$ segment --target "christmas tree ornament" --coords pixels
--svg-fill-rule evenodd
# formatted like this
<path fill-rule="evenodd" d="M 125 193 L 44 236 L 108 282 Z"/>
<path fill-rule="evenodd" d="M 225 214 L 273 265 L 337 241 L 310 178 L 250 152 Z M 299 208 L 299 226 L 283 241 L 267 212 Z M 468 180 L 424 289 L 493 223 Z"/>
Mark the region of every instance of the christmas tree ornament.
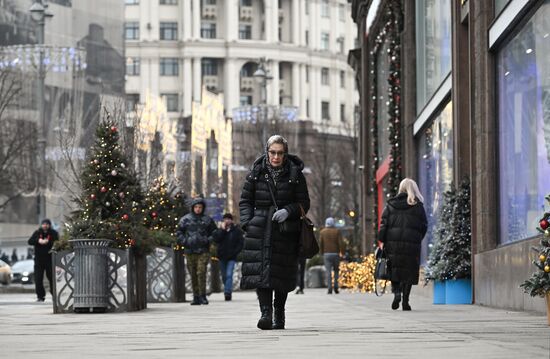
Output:
<path fill-rule="evenodd" d="M 118 130 L 116 126 L 112 126 L 111 128 L 111 132 L 116 133 Z"/>
<path fill-rule="evenodd" d="M 129 215 L 128 214 L 124 214 L 122 217 L 122 218 L 124 221 L 128 221 L 129 219 Z"/>
<path fill-rule="evenodd" d="M 544 270 L 547 274 L 548 273 L 550 272 L 550 266 L 548 265 L 547 264 L 544 268 Z"/>
<path fill-rule="evenodd" d="M 100 189 L 100 192 L 105 193 L 107 192 L 107 188 L 104 186 L 103 185 Z"/>
<path fill-rule="evenodd" d="M 550 230 L 548 229 L 544 231 L 544 235 L 547 237 L 550 237 Z"/>
<path fill-rule="evenodd" d="M 152 218 L 156 219 L 158 217 L 158 213 L 156 212 L 152 212 L 151 214 Z"/>
<path fill-rule="evenodd" d="M 125 168 L 126 167 L 124 163 L 121 163 L 120 166 L 121 168 Z"/>
<path fill-rule="evenodd" d="M 107 201 L 108 202 L 105 202 L 106 207 L 110 207 L 111 203 Z"/>
<path fill-rule="evenodd" d="M 112 176 L 117 176 L 117 174 L 118 174 L 116 170 L 112 170 L 111 173 Z"/>
<path fill-rule="evenodd" d="M 119 195 L 119 198 L 124 199 L 125 197 L 125 193 L 123 192 L 121 192 L 117 195 Z"/>
<path fill-rule="evenodd" d="M 97 165 L 101 162 L 97 159 L 94 159 L 93 162 L 93 163 Z"/>
<path fill-rule="evenodd" d="M 550 222 L 546 219 L 548 218 L 543 218 L 545 219 L 542 219 L 539 223 L 540 228 L 544 230 L 548 229 L 549 225 L 550 227 Z"/>
<path fill-rule="evenodd" d="M 546 260 L 546 256 L 542 254 L 539 256 L 540 261 L 543 262 Z"/>
<path fill-rule="evenodd" d="M 95 194 L 91 194 L 90 197 L 93 201 L 94 200 L 96 199 L 96 195 Z"/>

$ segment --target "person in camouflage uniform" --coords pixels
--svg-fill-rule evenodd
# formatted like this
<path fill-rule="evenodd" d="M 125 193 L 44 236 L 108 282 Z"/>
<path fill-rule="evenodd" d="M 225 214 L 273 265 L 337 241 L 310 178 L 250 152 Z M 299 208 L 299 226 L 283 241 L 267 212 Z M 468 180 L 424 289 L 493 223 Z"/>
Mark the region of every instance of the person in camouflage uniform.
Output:
<path fill-rule="evenodd" d="M 215 221 L 204 213 L 206 205 L 204 199 L 197 198 L 192 201 L 191 208 L 191 212 L 186 215 L 180 220 L 177 231 L 177 236 L 179 244 L 183 246 L 187 261 L 187 266 L 191 276 L 193 291 L 193 300 L 191 305 L 205 305 L 209 303 L 206 297 L 206 276 L 207 266 L 210 256 L 209 249 L 213 233 L 217 228 Z"/>

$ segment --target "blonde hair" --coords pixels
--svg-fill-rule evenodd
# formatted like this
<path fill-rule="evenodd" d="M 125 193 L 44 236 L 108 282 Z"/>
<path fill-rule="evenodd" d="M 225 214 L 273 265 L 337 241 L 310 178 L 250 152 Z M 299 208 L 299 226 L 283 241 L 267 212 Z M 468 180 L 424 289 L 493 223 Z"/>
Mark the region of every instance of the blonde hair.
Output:
<path fill-rule="evenodd" d="M 399 186 L 399 193 L 407 193 L 408 197 L 407 198 L 407 203 L 410 205 L 415 205 L 417 202 L 417 200 L 423 203 L 424 199 L 418 187 L 417 183 L 413 180 L 409 178 L 404 178 L 401 182 Z"/>

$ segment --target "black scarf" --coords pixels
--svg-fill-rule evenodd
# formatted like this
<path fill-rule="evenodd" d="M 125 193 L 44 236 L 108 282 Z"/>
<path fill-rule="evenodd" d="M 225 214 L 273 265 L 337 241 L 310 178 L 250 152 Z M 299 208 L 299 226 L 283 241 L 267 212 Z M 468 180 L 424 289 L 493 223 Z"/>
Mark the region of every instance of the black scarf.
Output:
<path fill-rule="evenodd" d="M 265 159 L 265 164 L 268 171 L 275 185 L 279 180 L 285 172 L 286 167 L 287 163 L 286 156 L 281 166 L 277 167 L 273 167 L 270 163 L 269 160 L 269 156 L 267 153 Z"/>

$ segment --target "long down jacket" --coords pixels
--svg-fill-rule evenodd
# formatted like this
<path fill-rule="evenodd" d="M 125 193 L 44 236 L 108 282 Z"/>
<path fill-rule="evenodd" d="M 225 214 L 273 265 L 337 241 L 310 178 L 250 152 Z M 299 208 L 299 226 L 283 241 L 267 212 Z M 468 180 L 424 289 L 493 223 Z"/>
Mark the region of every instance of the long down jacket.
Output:
<path fill-rule="evenodd" d="M 292 224 L 298 224 L 301 215 L 300 204 L 307 213 L 310 206 L 310 201 L 306 181 L 302 171 L 305 164 L 296 156 L 288 155 L 284 165 L 285 169 L 275 186 L 265 165 L 265 155 L 257 159 L 246 179 L 243 189 L 240 202 L 240 214 L 241 226 L 246 232 L 243 257 L 241 289 L 270 288 L 279 291 L 289 292 L 295 289 L 299 246 L 299 232 L 281 232 L 279 224 L 271 219 L 275 209 L 268 186 L 272 186 L 278 209 L 286 209 L 289 213 L 288 221 Z"/>
<path fill-rule="evenodd" d="M 427 231 L 427 220 L 424 208 L 422 202 L 417 200 L 417 204 L 411 206 L 407 202 L 407 193 L 400 193 L 396 197 L 389 199 L 386 207 L 382 215 L 379 233 L 379 240 L 384 243 L 384 247 L 389 258 L 391 269 L 391 282 L 401 282 L 409 284 L 418 284 L 419 278 L 419 274 L 421 243 Z"/>

